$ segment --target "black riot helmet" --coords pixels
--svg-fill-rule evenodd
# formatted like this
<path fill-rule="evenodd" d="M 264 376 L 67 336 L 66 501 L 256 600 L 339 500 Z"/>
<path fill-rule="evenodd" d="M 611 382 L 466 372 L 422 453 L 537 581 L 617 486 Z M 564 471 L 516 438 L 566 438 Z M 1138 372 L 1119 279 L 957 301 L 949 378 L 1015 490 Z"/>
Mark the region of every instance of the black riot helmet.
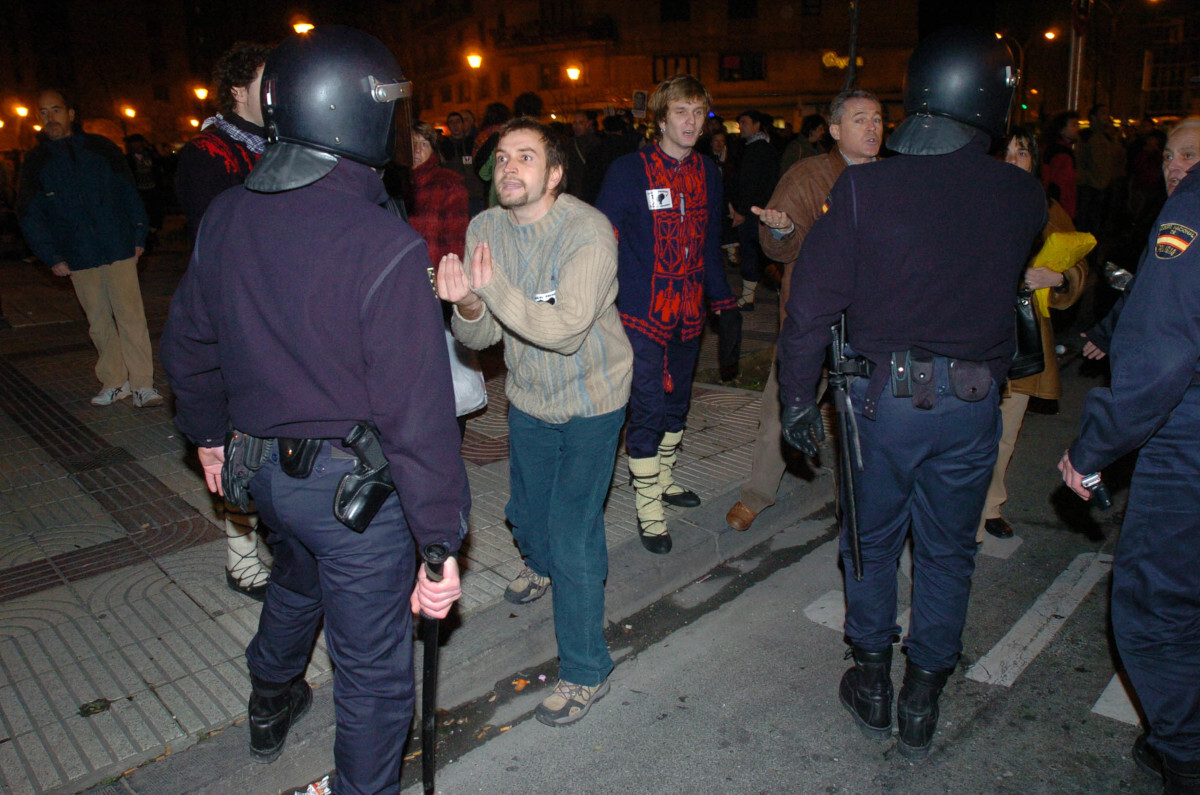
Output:
<path fill-rule="evenodd" d="M 931 34 L 919 43 L 908 62 L 904 82 L 904 109 L 907 117 L 888 140 L 888 148 L 903 154 L 934 155 L 955 151 L 971 140 L 977 130 L 982 130 L 997 138 L 1006 135 L 1012 101 L 1019 78 L 1010 49 L 993 34 L 982 29 L 966 27 L 948 27 Z"/>
<path fill-rule="evenodd" d="M 259 192 L 280 192 L 313 183 L 330 172 L 342 156 L 376 168 L 388 164 L 397 145 L 397 129 L 408 136 L 408 104 L 412 88 L 388 48 L 368 33 L 344 26 L 320 26 L 309 32 L 289 37 L 269 55 L 264 67 L 261 84 L 262 113 L 269 137 L 265 153 L 246 180 L 246 187 Z"/>

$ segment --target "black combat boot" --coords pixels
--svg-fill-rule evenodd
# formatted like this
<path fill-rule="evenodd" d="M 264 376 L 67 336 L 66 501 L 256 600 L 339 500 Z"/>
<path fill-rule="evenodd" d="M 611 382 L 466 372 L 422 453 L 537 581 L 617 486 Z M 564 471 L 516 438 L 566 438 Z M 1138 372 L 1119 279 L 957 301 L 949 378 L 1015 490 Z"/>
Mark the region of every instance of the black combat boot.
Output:
<path fill-rule="evenodd" d="M 256 762 L 267 763 L 274 761 L 281 753 L 290 727 L 311 705 L 312 698 L 311 689 L 302 675 L 290 683 L 270 683 L 251 676 L 252 690 L 248 708 L 248 720 L 250 732 L 250 750 Z"/>
<path fill-rule="evenodd" d="M 892 649 L 890 645 L 882 651 L 869 652 L 853 646 L 851 650 L 855 665 L 844 674 L 839 689 L 839 701 L 850 712 L 863 735 L 870 739 L 887 739 L 891 732 L 891 706 L 893 691 L 891 676 Z"/>
<path fill-rule="evenodd" d="M 909 660 L 906 666 L 904 678 L 897 706 L 897 719 L 899 731 L 899 752 L 908 759 L 920 760 L 928 756 L 936 730 L 939 714 L 938 699 L 953 668 L 937 671 L 925 670 Z"/>
<path fill-rule="evenodd" d="M 1164 753 L 1162 759 L 1164 787 L 1164 795 L 1200 795 L 1200 761 L 1179 761 Z"/>

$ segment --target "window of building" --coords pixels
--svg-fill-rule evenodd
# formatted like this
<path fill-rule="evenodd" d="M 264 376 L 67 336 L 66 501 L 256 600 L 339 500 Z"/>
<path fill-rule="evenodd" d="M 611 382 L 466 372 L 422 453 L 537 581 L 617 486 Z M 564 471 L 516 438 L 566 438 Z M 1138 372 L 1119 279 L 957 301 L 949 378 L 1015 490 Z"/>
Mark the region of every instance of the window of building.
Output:
<path fill-rule="evenodd" d="M 756 19 L 758 15 L 758 0 L 728 0 L 728 8 L 727 15 L 729 20 L 739 20 Z"/>
<path fill-rule="evenodd" d="M 491 94 L 491 85 L 490 76 L 486 74 L 482 74 L 478 76 L 477 89 L 477 99 L 482 100 L 490 99 Z"/>
<path fill-rule="evenodd" d="M 812 16 L 813 15 L 821 15 L 821 0 L 800 0 L 800 14 Z"/>
<path fill-rule="evenodd" d="M 719 56 L 719 68 L 718 79 L 722 81 L 742 81 L 765 80 L 764 59 L 762 53 L 724 53 Z"/>
<path fill-rule="evenodd" d="M 441 103 L 449 103 L 453 101 L 453 88 L 449 83 L 441 85 L 440 90 Z"/>
<path fill-rule="evenodd" d="M 471 100 L 470 85 L 468 81 L 463 80 L 458 83 L 458 102 L 470 102 Z"/>
<path fill-rule="evenodd" d="M 559 64 L 544 64 L 540 66 L 539 85 L 539 90 L 555 90 L 561 88 L 566 80 L 565 73 L 565 67 Z"/>
<path fill-rule="evenodd" d="M 501 96 L 504 96 L 512 93 L 510 71 L 507 69 L 500 70 L 498 92 Z"/>
<path fill-rule="evenodd" d="M 155 85 L 153 89 L 153 96 L 155 101 L 165 103 L 170 103 L 169 87 L 165 85 Z"/>
<path fill-rule="evenodd" d="M 660 22 L 690 22 L 690 0 L 660 0 Z"/>
<path fill-rule="evenodd" d="M 655 56 L 653 63 L 653 82 L 658 83 L 678 74 L 690 74 L 694 76 L 698 76 L 698 66 L 699 56 L 693 55 L 675 55 Z"/>

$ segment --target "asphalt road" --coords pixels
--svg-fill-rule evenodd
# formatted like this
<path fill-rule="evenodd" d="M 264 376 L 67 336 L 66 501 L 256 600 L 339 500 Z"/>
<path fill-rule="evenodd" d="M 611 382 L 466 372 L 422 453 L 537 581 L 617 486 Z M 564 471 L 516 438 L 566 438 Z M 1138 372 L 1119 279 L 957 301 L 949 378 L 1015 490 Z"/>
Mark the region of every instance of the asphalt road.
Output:
<path fill-rule="evenodd" d="M 942 717 L 930 759 L 913 765 L 895 751 L 895 741 L 873 742 L 862 737 L 837 700 L 837 684 L 847 665 L 839 620 L 841 578 L 835 554 L 836 528 L 828 511 L 797 518 L 769 540 L 626 621 L 610 633 L 617 663 L 610 692 L 583 721 L 568 727 L 548 728 L 532 719 L 532 711 L 554 681 L 552 664 L 499 680 L 497 691 L 443 717 L 445 744 L 437 791 L 504 793 L 912 792 L 1085 793 L 1160 791 L 1161 785 L 1135 768 L 1128 754 L 1138 726 L 1094 711 L 1113 682 L 1116 665 L 1108 622 L 1109 567 L 1125 493 L 1120 475 L 1113 477 L 1117 506 L 1112 514 L 1091 515 L 1059 488 L 1054 465 L 1073 434 L 1082 395 L 1100 380 L 1079 375 L 1077 360 L 1065 368 L 1066 390 L 1058 416 L 1029 414 L 1009 473 L 1010 501 L 1004 513 L 1017 530 L 1017 540 L 1003 545 L 990 540 L 978 558 L 962 664 L 942 696 Z M 406 764 L 407 791 L 418 792 L 419 762 Z M 904 660 L 898 656 L 893 678 L 898 692 Z M 901 573 L 901 611 L 910 580 Z M 1119 696 L 1114 709 L 1131 709 Z"/>

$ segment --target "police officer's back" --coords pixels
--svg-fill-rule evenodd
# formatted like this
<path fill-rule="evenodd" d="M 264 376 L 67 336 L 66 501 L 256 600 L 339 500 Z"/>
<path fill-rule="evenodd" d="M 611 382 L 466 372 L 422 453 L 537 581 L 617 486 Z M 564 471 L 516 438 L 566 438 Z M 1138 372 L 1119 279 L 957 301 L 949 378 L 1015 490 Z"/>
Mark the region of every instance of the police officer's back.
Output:
<path fill-rule="evenodd" d="M 414 587 L 415 547 L 442 544 L 453 554 L 460 546 L 469 505 L 440 309 L 430 284 L 426 246 L 404 222 L 378 205 L 387 198 L 376 169 L 390 160 L 395 140 L 394 110 L 410 90 L 391 54 L 374 38 L 353 29 L 328 26 L 284 42 L 269 58 L 263 73 L 263 104 L 271 135 L 267 151 L 243 187 L 229 190 L 212 203 L 201 226 L 191 265 L 174 298 L 161 351 L 178 403 L 177 426 L 198 446 L 210 480 L 226 430 L 233 428 L 267 453 L 237 462 L 252 473 L 248 488 L 272 529 L 276 558 L 258 631 L 246 654 L 253 687 L 250 708 L 250 750 L 262 762 L 279 755 L 290 723 L 306 709 L 311 696 L 302 676 L 322 614 L 336 679 L 338 792 L 379 791 L 398 787 L 400 756 L 413 705 L 410 593 Z M 371 468 L 371 447 L 341 442 L 361 423 L 367 439 L 378 438 L 386 470 L 375 469 L 385 497 L 370 523 L 334 517 L 335 496 L 344 505 L 343 476 Z M 446 582 L 435 586 L 422 577 L 417 593 L 430 615 L 444 614 L 458 594 L 457 565 L 449 561 Z M 396 493 L 386 490 L 388 474 Z"/>
<path fill-rule="evenodd" d="M 789 442 L 812 455 L 821 418 L 812 402 L 832 325 L 845 312 L 847 345 L 861 358 L 846 368 L 855 374 L 846 390 L 855 416 L 847 418 L 843 462 L 844 531 L 841 544 L 847 602 L 845 631 L 856 663 L 842 678 L 838 696 L 864 735 L 881 741 L 891 737 L 893 637 L 898 634 L 896 563 L 910 531 L 914 542 L 914 585 L 904 682 L 896 707 L 901 755 L 917 760 L 928 754 L 937 725 L 938 698 L 959 657 L 975 552 L 974 538 L 999 440 L 998 393 L 1012 358 L 1016 290 L 1031 246 L 1046 220 L 1044 193 L 1026 172 L 988 157 L 989 136 L 1003 136 L 1016 79 L 1011 53 L 986 31 L 947 29 L 923 40 L 910 60 L 905 79 L 906 119 L 887 144 L 900 156 L 846 170 L 832 189 L 827 212 L 808 233 L 794 272 L 779 350 L 784 433 Z"/>

